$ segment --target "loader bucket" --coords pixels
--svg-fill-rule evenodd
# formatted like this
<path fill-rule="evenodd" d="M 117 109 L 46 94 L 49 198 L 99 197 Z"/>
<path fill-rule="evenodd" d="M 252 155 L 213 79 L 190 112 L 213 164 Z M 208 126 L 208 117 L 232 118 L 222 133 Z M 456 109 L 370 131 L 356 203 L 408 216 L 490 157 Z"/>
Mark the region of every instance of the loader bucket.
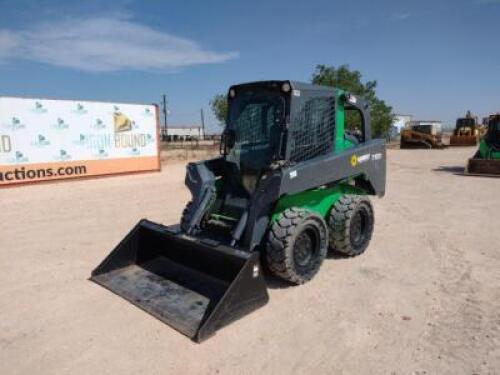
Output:
<path fill-rule="evenodd" d="M 500 177 L 500 160 L 490 159 L 470 158 L 468 162 L 466 169 L 466 174 L 473 175 L 485 176 L 496 177 Z"/>
<path fill-rule="evenodd" d="M 478 141 L 478 138 L 474 135 L 461 135 L 463 136 L 452 135 L 450 138 L 450 146 L 473 146 L 477 145 Z"/>
<path fill-rule="evenodd" d="M 129 301 L 195 341 L 200 342 L 212 335 L 220 328 L 234 321 L 267 303 L 268 296 L 264 278 L 261 271 L 258 252 L 251 253 L 235 249 L 210 240 L 205 240 L 186 236 L 173 227 L 168 227 L 145 220 L 141 220 L 124 239 L 92 273 L 90 279 Z"/>

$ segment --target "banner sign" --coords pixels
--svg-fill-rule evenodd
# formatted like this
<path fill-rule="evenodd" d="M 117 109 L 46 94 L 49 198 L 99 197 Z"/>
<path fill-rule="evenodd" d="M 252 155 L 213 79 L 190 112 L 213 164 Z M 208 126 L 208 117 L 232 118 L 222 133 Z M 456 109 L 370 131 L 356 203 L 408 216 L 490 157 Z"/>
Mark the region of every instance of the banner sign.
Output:
<path fill-rule="evenodd" d="M 12 184 L 49 180 L 156 170 L 160 170 L 158 135 L 158 116 L 157 107 L 153 105 L 145 105 L 64 100 L 35 99 L 6 97 L 0 97 L 0 186 Z"/>

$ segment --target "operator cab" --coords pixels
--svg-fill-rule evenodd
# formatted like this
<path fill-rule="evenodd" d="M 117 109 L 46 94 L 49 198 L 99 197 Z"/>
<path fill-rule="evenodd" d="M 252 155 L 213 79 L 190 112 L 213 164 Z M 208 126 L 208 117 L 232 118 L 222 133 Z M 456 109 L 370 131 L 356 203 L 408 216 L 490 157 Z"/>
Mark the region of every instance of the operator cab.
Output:
<path fill-rule="evenodd" d="M 476 120 L 473 118 L 458 118 L 456 122 L 456 129 L 464 128 L 465 127 L 473 129 L 476 125 Z"/>
<path fill-rule="evenodd" d="M 492 115 L 489 120 L 488 129 L 486 134 L 485 139 L 488 145 L 496 148 L 500 148 L 500 114 L 496 114 L 498 115 Z"/>
<path fill-rule="evenodd" d="M 297 163 L 337 151 L 343 151 L 347 146 L 371 140 L 370 128 L 366 125 L 369 121 L 368 105 L 361 98 L 334 88 L 289 81 L 262 81 L 231 86 L 228 93 L 228 115 L 226 127 L 222 136 L 221 152 L 227 161 L 237 164 L 243 172 L 250 170 L 261 172 L 277 162 Z M 344 121 L 351 117 L 356 118 L 356 123 L 349 129 L 344 129 Z"/>

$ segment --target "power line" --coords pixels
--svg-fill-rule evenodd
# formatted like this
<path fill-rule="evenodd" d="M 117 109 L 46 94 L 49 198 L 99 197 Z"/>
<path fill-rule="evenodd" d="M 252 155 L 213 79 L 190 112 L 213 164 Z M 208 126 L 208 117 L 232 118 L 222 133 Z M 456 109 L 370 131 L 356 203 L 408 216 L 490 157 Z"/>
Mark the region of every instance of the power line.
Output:
<path fill-rule="evenodd" d="M 200 109 L 201 120 L 202 134 L 203 139 L 205 135 L 205 124 L 204 113 L 203 108 Z"/>
<path fill-rule="evenodd" d="M 168 134 L 168 126 L 167 117 L 168 113 L 167 106 L 167 99 L 165 94 L 162 95 L 163 103 L 163 108 L 164 124 L 165 136 L 169 135 Z"/>

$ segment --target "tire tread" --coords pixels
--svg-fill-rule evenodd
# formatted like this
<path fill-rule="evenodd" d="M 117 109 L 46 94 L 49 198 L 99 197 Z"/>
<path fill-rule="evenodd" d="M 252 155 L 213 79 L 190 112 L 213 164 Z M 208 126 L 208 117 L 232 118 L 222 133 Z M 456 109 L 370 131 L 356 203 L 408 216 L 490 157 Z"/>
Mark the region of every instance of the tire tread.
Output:
<path fill-rule="evenodd" d="M 372 236 L 374 220 L 373 212 L 373 208 L 369 198 L 361 195 L 343 195 L 332 207 L 328 221 L 329 229 L 329 237 L 330 247 L 333 251 L 352 257 L 362 254 L 367 248 Z M 371 227 L 365 245 L 360 249 L 354 249 L 350 241 L 350 225 L 351 219 L 355 211 L 360 205 L 367 205 L 371 214 Z"/>
<path fill-rule="evenodd" d="M 328 229 L 323 219 L 319 216 L 305 209 L 293 207 L 284 211 L 279 218 L 271 227 L 269 231 L 266 249 L 266 261 L 268 269 L 275 275 L 280 278 L 295 284 L 302 284 L 312 279 L 319 269 L 322 262 L 326 256 L 327 248 Z M 316 262 L 315 268 L 306 274 L 301 274 L 297 273 L 294 266 L 293 253 L 293 246 L 297 230 L 302 223 L 309 220 L 318 221 L 320 228 L 324 227 L 324 244 L 320 246 L 320 255 Z M 320 232 L 320 242 L 322 236 Z"/>

